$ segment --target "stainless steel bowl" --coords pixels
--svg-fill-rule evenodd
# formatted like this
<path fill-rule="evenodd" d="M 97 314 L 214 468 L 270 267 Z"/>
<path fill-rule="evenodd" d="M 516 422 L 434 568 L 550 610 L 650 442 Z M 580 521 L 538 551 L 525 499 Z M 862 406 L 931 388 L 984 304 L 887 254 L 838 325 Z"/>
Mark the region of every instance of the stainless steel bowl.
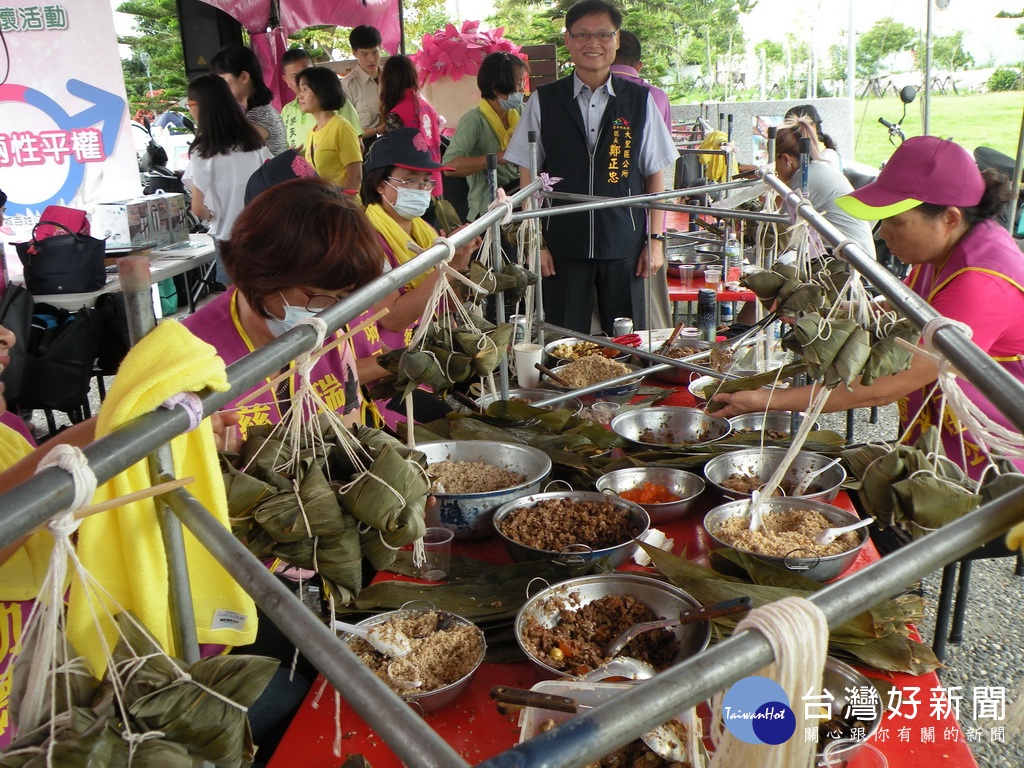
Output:
<path fill-rule="evenodd" d="M 865 676 L 847 664 L 831 657 L 827 657 L 823 677 L 822 688 L 834 697 L 829 704 L 831 717 L 842 720 L 850 704 L 850 691 L 870 690 L 871 683 Z M 863 743 L 871 738 L 879 728 L 884 712 L 884 704 L 879 702 L 875 706 L 874 718 L 861 717 L 857 718 L 865 727 L 865 734 L 861 739 L 853 740 L 849 745 L 831 752 L 830 757 L 833 766 L 843 765 L 852 761 Z M 819 741 L 817 756 L 817 767 L 825 768 L 826 764 L 823 758 L 824 742 Z"/>
<path fill-rule="evenodd" d="M 544 452 L 528 446 L 496 443 L 491 441 L 449 441 L 419 444 L 417 448 L 425 454 L 429 464 L 445 461 L 480 461 L 525 475 L 525 481 L 510 488 L 482 493 L 464 494 L 432 493 L 438 503 L 440 525 L 454 531 L 455 538 L 462 539 L 486 536 L 492 533 L 491 517 L 496 509 L 504 503 L 538 491 L 551 470 L 551 461 Z"/>
<path fill-rule="evenodd" d="M 786 570 L 791 570 L 815 581 L 822 582 L 838 577 L 855 561 L 868 538 L 867 529 L 861 528 L 856 533 L 860 542 L 855 548 L 839 554 L 819 557 L 808 553 L 805 557 L 795 553 L 790 558 L 764 555 L 751 556 Z M 763 501 L 762 511 L 764 516 L 793 509 L 817 512 L 824 516 L 835 527 L 849 525 L 860 520 L 857 516 L 847 511 L 822 502 L 809 499 L 774 497 Z M 714 508 L 704 517 L 704 528 L 720 548 L 734 548 L 717 537 L 716 530 L 726 520 L 733 517 L 747 517 L 750 501 L 744 499 L 727 503 Z"/>
<path fill-rule="evenodd" d="M 469 686 L 473 677 L 483 661 L 486 653 L 486 642 L 484 634 L 475 624 L 460 616 L 448 613 L 455 624 L 476 628 L 479 637 L 481 651 L 470 672 L 454 682 L 432 691 L 417 693 L 405 693 L 399 694 L 404 701 L 415 702 L 424 713 L 433 712 L 455 701 Z M 368 629 L 393 619 L 408 618 L 430 612 L 430 608 L 400 609 L 379 614 L 355 623 L 357 627 Z M 349 645 L 357 639 L 354 635 L 347 633 L 340 638 Z"/>
<path fill-rule="evenodd" d="M 670 273 L 678 274 L 682 265 L 694 265 L 694 276 L 702 275 L 707 267 L 722 263 L 722 258 L 720 254 L 698 252 L 691 246 L 678 249 L 674 251 L 670 249 L 665 257 Z"/>
<path fill-rule="evenodd" d="M 721 454 L 708 461 L 704 469 L 705 478 L 728 497 L 739 498 L 751 495 L 724 487 L 723 482 L 734 474 L 757 476 L 765 482 L 777 470 L 788 449 L 782 447 L 768 446 L 742 449 Z M 840 464 L 836 464 L 823 472 L 811 481 L 811 486 L 821 489 L 812 493 L 805 493 L 795 498 L 805 498 L 828 502 L 836 497 L 842 484 L 846 479 L 846 472 Z M 820 469 L 833 460 L 823 455 L 801 450 L 792 463 L 783 481 L 792 486 L 808 473 Z"/>
<path fill-rule="evenodd" d="M 701 374 L 681 368 L 672 368 L 650 374 L 652 378 L 664 382 L 682 385 L 686 385 Z M 711 342 L 686 340 L 678 340 L 672 344 L 672 349 L 679 349 L 690 346 L 704 352 L 714 346 Z M 705 367 L 709 367 L 709 361 L 706 356 L 699 364 Z M 657 347 L 654 351 L 658 353 Z"/>
<path fill-rule="evenodd" d="M 648 466 L 621 469 L 610 472 L 597 479 L 595 486 L 597 491 L 617 494 L 640 487 L 646 482 L 665 486 L 671 493 L 680 497 L 678 501 L 662 503 L 637 503 L 649 513 L 652 525 L 659 525 L 676 519 L 684 515 L 691 507 L 694 501 L 705 489 L 705 482 L 700 476 L 686 471 L 669 467 Z"/>
<path fill-rule="evenodd" d="M 637 409 L 621 414 L 611 421 L 611 430 L 641 448 L 683 447 L 709 443 L 727 437 L 732 427 L 726 419 L 713 417 L 697 409 L 672 406 Z M 654 440 L 644 440 L 641 436 L 644 430 L 653 430 Z"/>
<path fill-rule="evenodd" d="M 567 362 L 572 362 L 573 360 L 569 358 L 560 357 L 554 354 L 554 349 L 561 345 L 574 346 L 580 344 L 583 340 L 570 337 L 547 342 L 544 347 L 544 352 L 545 366 L 553 369 L 557 366 Z M 629 359 L 630 355 L 626 353 L 621 354 L 612 350 L 608 350 L 616 353 L 609 359 L 614 359 L 624 363 Z"/>
<path fill-rule="evenodd" d="M 583 396 L 586 400 L 603 400 L 620 403 L 628 403 L 637 394 L 644 375 L 642 368 L 636 365 L 624 363 L 629 369 L 639 373 L 637 377 L 621 384 L 594 391 Z M 548 386 L 563 392 L 572 391 L 548 379 L 546 381 Z M 560 374 L 560 369 L 569 363 L 565 363 L 554 370 L 555 374 Z"/>
<path fill-rule="evenodd" d="M 554 393 L 548 389 L 530 388 L 519 388 L 515 389 L 509 389 L 509 399 L 525 400 L 531 403 L 552 397 Z M 552 407 L 556 409 L 567 409 L 573 411 L 574 415 L 578 415 L 582 412 L 583 406 L 582 402 L 576 398 L 571 398 Z M 493 395 L 485 395 L 477 399 L 477 402 L 484 411 L 491 403 L 501 400 L 500 392 Z"/>
<path fill-rule="evenodd" d="M 531 547 L 517 541 L 503 533 L 501 527 L 503 521 L 517 509 L 534 507 L 540 502 L 552 499 L 568 499 L 573 501 L 598 503 L 609 502 L 614 505 L 629 510 L 632 522 L 638 527 L 637 538 L 651 527 L 650 515 L 639 505 L 609 494 L 586 491 L 562 491 L 528 495 L 502 505 L 493 515 L 493 525 L 511 557 L 516 561 L 568 559 L 574 562 L 588 562 L 607 556 L 611 565 L 616 568 L 626 563 L 635 551 L 636 545 L 632 539 L 617 545 L 600 549 L 591 549 L 590 542 L 580 541 L 562 551 L 545 550 Z"/>
<path fill-rule="evenodd" d="M 561 677 L 570 677 L 567 673 L 550 666 L 531 652 L 525 633 L 528 619 L 532 618 L 546 628 L 555 627 L 559 621 L 559 609 L 577 610 L 595 600 L 612 595 L 632 596 L 646 604 L 661 617 L 674 617 L 684 610 L 701 606 L 697 600 L 684 591 L 664 582 L 640 575 L 619 573 L 607 573 L 574 578 L 546 588 L 527 600 L 517 615 L 515 623 L 516 639 L 526 656 L 544 672 Z M 711 633 L 710 623 L 705 621 L 678 626 L 674 629 L 680 648 L 673 662 L 678 663 L 703 651 L 709 644 Z"/>
<path fill-rule="evenodd" d="M 766 413 L 764 412 L 748 413 L 729 418 L 734 434 L 744 431 L 761 432 L 767 430 L 781 433 L 787 436 L 792 436 L 792 412 L 771 411 Z M 798 428 L 803 419 L 803 413 L 797 413 Z M 817 429 L 819 425 L 815 424 L 813 428 Z"/>

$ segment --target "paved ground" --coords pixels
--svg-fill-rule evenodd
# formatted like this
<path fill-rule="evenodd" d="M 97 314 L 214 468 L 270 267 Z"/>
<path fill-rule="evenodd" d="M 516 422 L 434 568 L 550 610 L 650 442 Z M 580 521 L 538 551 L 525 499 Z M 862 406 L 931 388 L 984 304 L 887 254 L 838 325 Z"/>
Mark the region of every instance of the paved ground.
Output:
<path fill-rule="evenodd" d="M 1008 702 L 1014 689 L 1024 676 L 1024 616 L 1021 609 L 1024 580 L 1013 575 L 1015 562 L 1012 558 L 974 562 L 964 638 L 961 643 L 947 646 L 946 669 L 941 675 L 944 687 L 961 686 L 964 704 L 959 717 L 965 733 L 977 728 L 971 709 L 975 687 L 1004 688 Z M 1006 736 L 1006 742 L 992 742 L 987 727 L 970 746 L 981 768 L 1021 768 L 1024 764 L 1024 736 Z M 894 405 L 879 410 L 877 424 L 869 423 L 869 409 L 855 411 L 854 442 L 873 440 L 895 440 L 898 434 L 897 418 Z M 931 643 L 934 633 L 935 608 L 939 593 L 939 572 L 922 582 L 927 603 L 926 614 L 920 630 L 925 642 Z M 821 426 L 846 435 L 846 414 L 825 414 L 818 419 Z M 98 411 L 99 402 L 94 385 L 92 395 L 94 413 Z M 45 433 L 45 423 L 38 411 L 35 424 Z M 908 766 L 891 766 L 891 768 L 912 768 Z"/>

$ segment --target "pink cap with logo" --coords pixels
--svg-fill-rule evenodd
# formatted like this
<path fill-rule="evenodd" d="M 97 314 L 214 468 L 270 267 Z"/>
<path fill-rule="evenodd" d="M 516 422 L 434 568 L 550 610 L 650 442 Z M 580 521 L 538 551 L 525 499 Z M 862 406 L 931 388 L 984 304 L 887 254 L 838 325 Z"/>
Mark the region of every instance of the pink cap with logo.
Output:
<path fill-rule="evenodd" d="M 852 216 L 863 219 L 882 219 L 904 212 L 924 203 L 965 208 L 975 206 L 980 202 L 985 190 L 985 182 L 971 154 L 955 143 L 932 136 L 920 136 L 908 139 L 896 150 L 876 180 L 850 194 L 836 199 L 835 204 Z"/>

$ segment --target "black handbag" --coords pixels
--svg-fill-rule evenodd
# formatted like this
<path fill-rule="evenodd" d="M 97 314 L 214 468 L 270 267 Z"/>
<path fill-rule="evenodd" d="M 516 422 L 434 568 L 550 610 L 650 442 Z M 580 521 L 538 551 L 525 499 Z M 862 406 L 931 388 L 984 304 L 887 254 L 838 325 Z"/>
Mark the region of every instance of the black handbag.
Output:
<path fill-rule="evenodd" d="M 73 233 L 65 225 L 51 221 L 41 221 L 34 227 L 31 241 L 16 244 L 17 253 L 23 264 L 25 285 L 33 295 L 80 293 L 86 293 L 100 289 L 108 281 L 104 263 L 105 241 L 86 235 Z M 46 225 L 64 230 L 67 234 L 53 235 L 38 239 L 35 232 L 38 228 Z"/>
<path fill-rule="evenodd" d="M 15 346 L 8 351 L 9 362 L 0 375 L 0 379 L 5 385 L 3 395 L 9 402 L 16 402 L 21 393 L 28 356 L 27 347 L 29 340 L 34 311 L 34 302 L 31 295 L 24 287 L 12 283 L 7 285 L 0 303 L 0 325 L 15 333 L 16 339 Z"/>

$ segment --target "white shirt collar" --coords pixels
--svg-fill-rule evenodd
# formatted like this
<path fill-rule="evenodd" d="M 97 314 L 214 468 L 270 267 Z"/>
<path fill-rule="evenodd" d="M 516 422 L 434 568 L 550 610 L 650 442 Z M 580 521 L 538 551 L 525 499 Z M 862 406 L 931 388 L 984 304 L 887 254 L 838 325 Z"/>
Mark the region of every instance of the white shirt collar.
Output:
<path fill-rule="evenodd" d="M 573 77 L 573 93 L 574 99 L 578 97 L 583 88 L 587 87 L 574 72 Z M 616 96 L 612 83 L 611 72 L 605 83 L 596 90 L 605 89 L 610 96 Z"/>

